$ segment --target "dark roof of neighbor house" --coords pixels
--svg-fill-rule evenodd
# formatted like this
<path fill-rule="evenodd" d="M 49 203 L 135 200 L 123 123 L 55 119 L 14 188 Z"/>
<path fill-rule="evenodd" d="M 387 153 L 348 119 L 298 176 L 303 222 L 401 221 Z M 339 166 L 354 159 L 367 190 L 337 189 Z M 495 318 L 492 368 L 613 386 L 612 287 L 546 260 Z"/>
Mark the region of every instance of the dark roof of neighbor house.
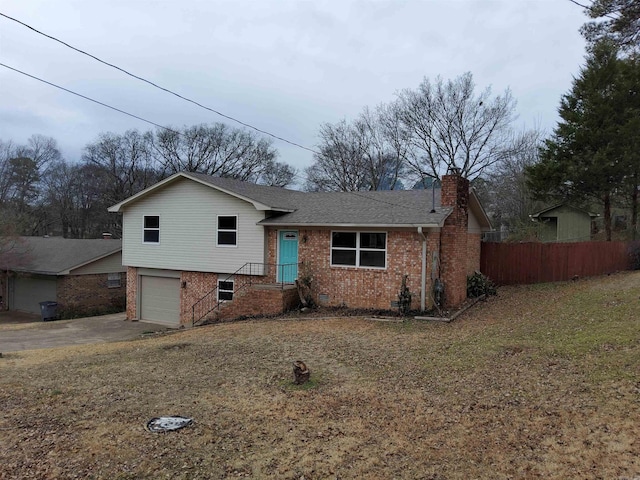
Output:
<path fill-rule="evenodd" d="M 581 213 L 588 215 L 592 218 L 598 217 L 600 215 L 592 213 L 580 208 L 570 205 L 566 203 L 560 203 L 555 205 L 554 205 L 541 210 L 530 215 L 531 218 L 536 218 L 548 216 L 554 216 L 552 215 L 546 215 L 557 209 L 563 207 L 568 208 L 576 212 Z"/>
<path fill-rule="evenodd" d="M 71 270 L 93 262 L 122 250 L 122 241 L 114 239 L 67 239 L 60 237 L 20 237 L 17 243 L 17 252 L 22 261 L 14 266 L 8 265 L 10 270 L 30 273 L 50 275 L 66 275 Z"/>
<path fill-rule="evenodd" d="M 109 208 L 110 212 L 118 212 L 129 203 L 181 178 L 186 178 L 214 188 L 252 203 L 259 210 L 276 212 L 258 223 L 265 225 L 316 226 L 421 226 L 432 227 L 441 226 L 453 208 L 440 206 L 440 189 L 378 191 L 338 192 L 303 192 L 277 187 L 260 185 L 233 179 L 216 177 L 198 173 L 180 172 L 137 194 Z M 484 227 L 490 228 L 490 222 L 472 189 L 470 201 L 470 206 Z"/>

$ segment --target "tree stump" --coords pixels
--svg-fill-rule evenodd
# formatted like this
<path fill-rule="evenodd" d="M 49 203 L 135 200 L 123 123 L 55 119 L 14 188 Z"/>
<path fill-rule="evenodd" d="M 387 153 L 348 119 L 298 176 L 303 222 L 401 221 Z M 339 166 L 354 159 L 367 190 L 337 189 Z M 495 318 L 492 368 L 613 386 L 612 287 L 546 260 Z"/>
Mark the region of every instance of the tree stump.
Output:
<path fill-rule="evenodd" d="M 296 361 L 293 363 L 294 383 L 300 385 L 305 383 L 309 381 L 310 376 L 310 372 L 303 361 Z"/>

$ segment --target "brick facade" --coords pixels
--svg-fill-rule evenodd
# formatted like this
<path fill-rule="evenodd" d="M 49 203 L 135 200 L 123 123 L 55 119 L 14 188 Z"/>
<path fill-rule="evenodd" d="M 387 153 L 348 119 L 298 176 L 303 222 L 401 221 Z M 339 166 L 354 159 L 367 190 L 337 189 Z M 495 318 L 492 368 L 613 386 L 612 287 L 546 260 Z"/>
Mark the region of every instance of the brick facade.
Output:
<path fill-rule="evenodd" d="M 133 267 L 127 267 L 127 274 L 126 295 L 127 299 L 126 304 L 126 318 L 129 320 L 137 320 L 137 289 L 138 285 L 137 268 Z"/>
<path fill-rule="evenodd" d="M 403 275 L 409 275 L 407 284 L 412 294 L 412 308 L 417 309 L 420 305 L 420 295 L 422 238 L 416 230 L 402 229 L 383 230 L 387 233 L 387 265 L 384 269 L 331 266 L 331 228 L 298 229 L 299 247 L 300 277 L 308 276 L 312 278 L 312 295 L 315 302 L 321 305 L 338 306 L 346 306 L 351 308 L 394 309 L 391 303 L 397 301 Z M 267 233 L 269 263 L 277 263 L 277 229 L 271 228 Z M 430 240 L 428 248 L 432 249 L 437 243 L 436 239 L 428 236 Z"/>
<path fill-rule="evenodd" d="M 125 301 L 127 280 L 126 273 L 121 273 L 121 287 L 108 288 L 108 274 L 65 275 L 57 277 L 57 301 L 59 305 L 58 310 L 61 315 L 83 316 L 121 310 L 125 308 Z"/>

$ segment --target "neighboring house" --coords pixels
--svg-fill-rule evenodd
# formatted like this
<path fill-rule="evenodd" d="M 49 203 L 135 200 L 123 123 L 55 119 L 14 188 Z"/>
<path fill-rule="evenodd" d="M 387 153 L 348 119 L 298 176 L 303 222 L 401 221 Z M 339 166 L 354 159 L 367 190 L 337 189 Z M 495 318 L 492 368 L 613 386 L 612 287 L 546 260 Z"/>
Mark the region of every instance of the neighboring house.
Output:
<path fill-rule="evenodd" d="M 444 285 L 446 306 L 457 306 L 466 300 L 466 275 L 480 268 L 480 234 L 491 227 L 489 221 L 467 180 L 457 175 L 444 176 L 441 190 L 378 191 L 374 192 L 301 192 L 193 173 L 178 173 L 111 207 L 109 211 L 123 213 L 123 264 L 128 267 L 127 317 L 177 326 L 199 321 L 206 317 L 225 319 L 261 314 L 276 314 L 298 304 L 298 291 L 291 285 L 297 277 L 306 282 L 310 280 L 312 297 L 318 304 L 359 308 L 392 309 L 397 301 L 403 276 L 408 275 L 408 286 L 413 295 L 412 308 L 423 310 L 433 305 L 433 283 L 438 278 Z"/>
<path fill-rule="evenodd" d="M 593 221 L 598 215 L 586 211 L 566 204 L 557 204 L 530 215 L 531 220 L 541 223 L 541 229 L 538 235 L 539 240 L 543 242 L 579 242 L 591 240 Z"/>
<path fill-rule="evenodd" d="M 19 237 L 16 255 L 16 264 L 3 267 L 1 291 L 4 298 L 5 308 L 34 313 L 40 313 L 40 301 L 54 301 L 58 303 L 58 313 L 76 315 L 90 314 L 105 311 L 112 311 L 120 306 L 123 310 L 126 291 L 126 268 L 122 266 L 122 240 L 102 239 L 67 239 L 59 237 Z"/>

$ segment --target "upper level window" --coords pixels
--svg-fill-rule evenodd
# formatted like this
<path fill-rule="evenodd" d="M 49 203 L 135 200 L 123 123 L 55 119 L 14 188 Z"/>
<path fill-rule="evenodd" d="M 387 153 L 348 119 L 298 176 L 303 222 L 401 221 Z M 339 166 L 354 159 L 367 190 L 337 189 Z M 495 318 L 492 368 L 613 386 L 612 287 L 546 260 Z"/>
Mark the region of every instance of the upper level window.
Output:
<path fill-rule="evenodd" d="M 217 216 L 217 246 L 237 246 L 237 216 Z"/>
<path fill-rule="evenodd" d="M 159 216 L 144 216 L 143 233 L 143 243 L 159 243 L 160 226 L 159 223 Z"/>
<path fill-rule="evenodd" d="M 386 268 L 386 242 L 387 234 L 383 232 L 332 232 L 331 257 L 331 264 L 335 266 L 348 266 L 378 268 Z"/>

